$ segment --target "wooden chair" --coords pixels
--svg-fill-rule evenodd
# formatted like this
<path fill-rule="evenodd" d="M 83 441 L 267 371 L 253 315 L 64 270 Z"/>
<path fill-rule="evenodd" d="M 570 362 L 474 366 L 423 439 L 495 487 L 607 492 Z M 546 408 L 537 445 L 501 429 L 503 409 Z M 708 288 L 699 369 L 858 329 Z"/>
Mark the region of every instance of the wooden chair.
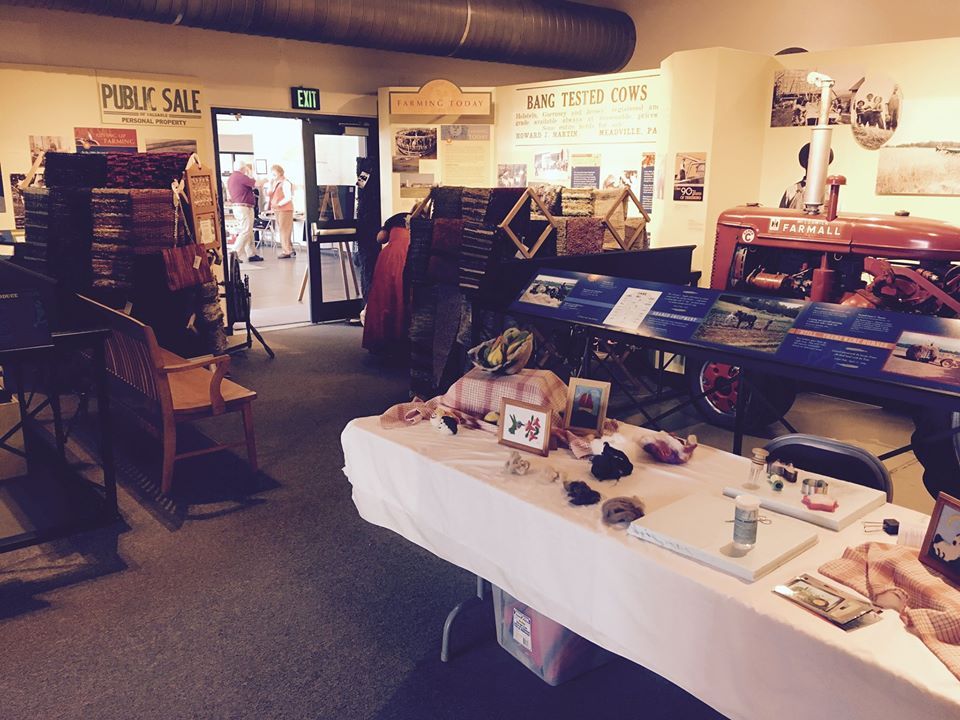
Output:
<path fill-rule="evenodd" d="M 98 322 L 111 328 L 113 333 L 106 343 L 106 363 L 111 382 L 111 399 L 128 409 L 153 435 L 159 435 L 162 451 L 161 492 L 167 494 L 171 489 L 175 463 L 181 459 L 245 445 L 251 470 L 258 470 L 251 402 L 258 397 L 255 392 L 225 378 L 230 360 L 228 356 L 205 356 L 187 359 L 159 347 L 152 329 L 134 318 L 88 299 L 82 298 Z M 177 454 L 177 424 L 232 412 L 241 412 L 245 440 Z"/>

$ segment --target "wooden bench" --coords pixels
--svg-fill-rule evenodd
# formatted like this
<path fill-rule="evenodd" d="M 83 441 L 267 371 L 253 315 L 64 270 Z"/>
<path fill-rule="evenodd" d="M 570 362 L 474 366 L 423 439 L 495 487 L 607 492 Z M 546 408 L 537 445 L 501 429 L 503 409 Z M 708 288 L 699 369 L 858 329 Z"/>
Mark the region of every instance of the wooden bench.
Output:
<path fill-rule="evenodd" d="M 113 333 L 106 343 L 105 352 L 107 368 L 111 382 L 111 398 L 128 410 L 161 440 L 162 453 L 161 490 L 165 495 L 171 490 L 175 461 L 185 458 L 245 445 L 251 470 L 258 470 L 251 402 L 257 398 L 257 394 L 224 377 L 229 367 L 229 357 L 212 355 L 186 359 L 159 347 L 152 329 L 134 318 L 86 298 L 81 299 L 98 323 L 113 329 Z M 237 411 L 241 412 L 245 441 L 219 445 L 177 454 L 177 424 Z"/>

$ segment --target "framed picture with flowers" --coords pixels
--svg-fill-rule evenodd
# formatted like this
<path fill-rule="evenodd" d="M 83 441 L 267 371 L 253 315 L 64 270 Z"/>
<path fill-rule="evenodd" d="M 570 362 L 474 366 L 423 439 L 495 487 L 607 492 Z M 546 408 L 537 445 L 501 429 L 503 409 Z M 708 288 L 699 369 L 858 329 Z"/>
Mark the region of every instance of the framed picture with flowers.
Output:
<path fill-rule="evenodd" d="M 498 431 L 499 444 L 545 456 L 549 454 L 552 411 L 549 406 L 532 404 L 517 400 L 505 398 L 501 400 L 500 423 Z"/>
<path fill-rule="evenodd" d="M 590 380 L 585 378 L 571 377 L 568 388 L 568 393 L 566 409 L 564 417 L 567 429 L 581 434 L 590 433 L 601 434 L 607 411 L 611 388 L 611 384 L 607 382 Z"/>

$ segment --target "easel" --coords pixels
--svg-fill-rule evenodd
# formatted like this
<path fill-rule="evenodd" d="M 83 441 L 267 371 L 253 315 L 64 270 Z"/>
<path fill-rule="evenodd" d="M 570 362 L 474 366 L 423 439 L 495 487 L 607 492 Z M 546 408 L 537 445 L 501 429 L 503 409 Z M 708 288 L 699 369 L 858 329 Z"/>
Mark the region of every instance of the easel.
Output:
<path fill-rule="evenodd" d="M 354 295 L 359 298 L 360 292 L 358 277 L 350 257 L 348 241 L 340 240 L 332 243 L 336 248 L 346 295 L 349 301 L 351 295 L 349 277 L 353 282 Z M 328 209 L 332 212 L 332 220 L 344 220 L 337 185 L 327 185 L 322 196 L 318 217 L 322 219 L 324 214 Z M 315 238 L 326 234 L 340 236 L 357 233 L 354 228 L 336 229 L 315 229 L 313 233 Z M 302 303 L 308 281 L 309 273 L 309 263 L 303 275 L 297 301 Z"/>

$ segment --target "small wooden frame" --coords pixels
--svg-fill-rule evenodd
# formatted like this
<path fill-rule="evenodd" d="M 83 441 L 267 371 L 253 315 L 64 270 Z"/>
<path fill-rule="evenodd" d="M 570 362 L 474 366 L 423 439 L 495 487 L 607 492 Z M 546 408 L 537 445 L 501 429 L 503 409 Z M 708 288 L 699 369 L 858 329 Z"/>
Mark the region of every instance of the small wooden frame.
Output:
<path fill-rule="evenodd" d="M 553 410 L 548 406 L 531 404 L 518 400 L 503 398 L 500 405 L 500 420 L 498 428 L 498 442 L 503 445 L 547 457 L 550 449 Z"/>
<path fill-rule="evenodd" d="M 528 187 L 508 214 L 498 226 L 503 230 L 526 259 L 532 258 L 539 250 L 551 232 L 557 230 L 557 223 L 537 193 Z M 510 223 L 525 206 L 527 198 L 531 198 L 549 223 L 543 231 L 534 245 L 528 249 L 510 227 Z"/>
<path fill-rule="evenodd" d="M 632 190 L 629 185 L 625 185 L 616 201 L 612 204 L 603 219 L 604 224 L 614 237 L 623 250 L 630 250 L 645 230 L 650 218 L 648 214 L 644 209 L 640 201 Z M 623 237 L 611 222 L 610 218 L 619 206 L 623 208 L 625 224 L 628 215 L 627 206 L 628 201 L 632 202 L 642 215 L 643 221 L 629 237 Z"/>
<path fill-rule="evenodd" d="M 606 417 L 612 383 L 575 377 L 571 377 L 569 383 L 566 409 L 564 419 L 566 428 L 572 431 L 582 431 L 602 434 L 603 425 Z"/>
<path fill-rule="evenodd" d="M 942 575 L 954 584 L 960 584 L 960 500 L 944 492 L 940 492 L 937 499 L 919 556 L 920 562 Z"/>

